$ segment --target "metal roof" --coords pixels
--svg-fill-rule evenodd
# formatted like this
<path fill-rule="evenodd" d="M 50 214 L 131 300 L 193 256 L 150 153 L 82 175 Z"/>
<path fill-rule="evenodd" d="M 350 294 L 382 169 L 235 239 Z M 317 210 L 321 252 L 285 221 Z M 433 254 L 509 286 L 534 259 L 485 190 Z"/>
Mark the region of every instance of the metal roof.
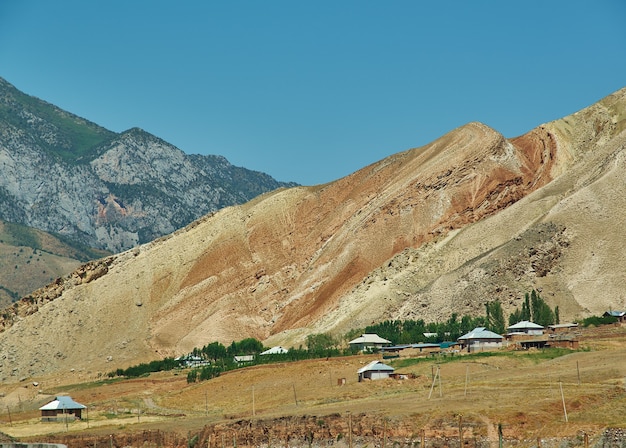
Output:
<path fill-rule="evenodd" d="M 470 332 L 458 338 L 458 340 L 482 339 L 498 339 L 502 340 L 503 338 L 502 336 L 491 331 L 486 329 L 485 327 L 478 327 Z"/>
<path fill-rule="evenodd" d="M 59 410 L 68 409 L 66 410 L 75 409 L 86 409 L 86 406 L 76 402 L 69 396 L 57 396 L 54 400 L 43 406 L 38 409 L 41 410 Z"/>
<path fill-rule="evenodd" d="M 392 372 L 396 369 L 383 363 L 380 361 L 376 360 L 371 362 L 357 371 L 357 373 L 362 373 L 368 371 L 385 371 Z"/>
<path fill-rule="evenodd" d="M 539 330 L 545 328 L 542 326 L 529 321 L 521 321 L 517 323 L 508 327 L 509 330 L 528 329 L 535 329 Z"/>
<path fill-rule="evenodd" d="M 376 334 L 362 334 L 361 336 L 349 342 L 349 344 L 388 344 L 392 342 L 381 337 Z"/>
<path fill-rule="evenodd" d="M 276 346 L 271 348 L 260 353 L 260 355 L 279 354 L 284 354 L 288 353 L 288 349 L 285 348 L 281 346 Z"/>

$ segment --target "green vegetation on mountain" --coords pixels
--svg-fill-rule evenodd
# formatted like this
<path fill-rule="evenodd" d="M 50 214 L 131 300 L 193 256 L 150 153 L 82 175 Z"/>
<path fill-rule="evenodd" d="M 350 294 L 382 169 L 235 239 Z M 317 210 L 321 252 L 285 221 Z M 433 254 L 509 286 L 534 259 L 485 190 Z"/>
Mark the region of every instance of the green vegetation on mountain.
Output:
<path fill-rule="evenodd" d="M 0 121 L 13 126 L 18 129 L 28 129 L 32 138 L 51 155 L 59 158 L 67 163 L 86 162 L 98 156 L 94 150 L 101 144 L 113 138 L 116 134 L 77 116 L 64 111 L 53 105 L 37 98 L 21 92 L 0 78 L 0 95 L 3 99 L 0 103 Z"/>
<path fill-rule="evenodd" d="M 0 307 L 6 306 L 38 288 L 48 283 L 74 269 L 84 262 L 110 255 L 107 251 L 90 248 L 62 235 L 48 233 L 19 224 L 0 221 Z"/>

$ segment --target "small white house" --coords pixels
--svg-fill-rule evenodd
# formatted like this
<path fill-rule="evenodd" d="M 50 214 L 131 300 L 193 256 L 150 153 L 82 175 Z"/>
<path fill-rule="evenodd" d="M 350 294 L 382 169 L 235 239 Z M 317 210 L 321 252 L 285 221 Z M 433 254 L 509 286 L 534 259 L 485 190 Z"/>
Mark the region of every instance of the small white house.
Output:
<path fill-rule="evenodd" d="M 394 373 L 394 368 L 383 363 L 380 361 L 376 360 L 371 362 L 357 371 L 358 375 L 358 381 L 360 382 L 366 379 L 375 380 L 389 378 L 390 374 Z"/>
<path fill-rule="evenodd" d="M 239 365 L 253 363 L 255 359 L 255 355 L 250 354 L 252 355 L 235 355 L 234 358 L 234 362 Z"/>
<path fill-rule="evenodd" d="M 265 355 L 280 354 L 284 354 L 288 353 L 288 349 L 285 348 L 281 346 L 276 346 L 264 351 L 259 354 L 261 355 Z"/>
<path fill-rule="evenodd" d="M 379 349 L 384 346 L 391 344 L 391 342 L 381 337 L 376 334 L 362 334 L 361 336 L 349 342 L 350 346 L 362 351 L 366 351 L 375 348 Z"/>
<path fill-rule="evenodd" d="M 462 349 L 467 349 L 468 352 L 499 349 L 502 345 L 503 337 L 500 335 L 488 330 L 484 327 L 478 327 L 470 332 L 458 338 L 458 342 L 462 345 Z"/>
<path fill-rule="evenodd" d="M 507 330 L 508 334 L 515 334 L 538 335 L 543 335 L 544 331 L 544 327 L 529 321 L 522 321 L 508 327 Z"/>

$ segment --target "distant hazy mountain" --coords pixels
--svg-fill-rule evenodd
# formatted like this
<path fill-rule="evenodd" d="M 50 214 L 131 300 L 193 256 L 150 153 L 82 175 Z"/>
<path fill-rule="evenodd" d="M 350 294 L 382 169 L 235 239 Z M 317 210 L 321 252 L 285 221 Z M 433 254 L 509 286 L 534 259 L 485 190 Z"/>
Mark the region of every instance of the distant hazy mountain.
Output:
<path fill-rule="evenodd" d="M 79 243 L 112 252 L 118 252 L 175 231 L 201 216 L 226 206 L 243 203 L 262 193 L 293 184 L 278 182 L 268 175 L 234 166 L 221 156 L 188 155 L 170 144 L 138 128 L 117 134 L 22 92 L 0 77 L 0 219 L 59 234 Z"/>

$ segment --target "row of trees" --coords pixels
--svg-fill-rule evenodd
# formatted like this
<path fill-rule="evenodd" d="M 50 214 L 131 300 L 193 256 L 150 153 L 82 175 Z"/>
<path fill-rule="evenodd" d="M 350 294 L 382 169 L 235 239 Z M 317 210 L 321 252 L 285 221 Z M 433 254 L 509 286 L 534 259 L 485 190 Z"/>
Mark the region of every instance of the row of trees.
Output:
<path fill-rule="evenodd" d="M 476 327 L 485 325 L 485 316 L 473 317 L 465 314 L 460 320 L 458 314 L 453 313 L 449 319 L 444 322 L 436 322 L 426 323 L 423 319 L 415 320 L 390 320 L 365 327 L 365 333 L 375 333 L 388 340 L 394 345 L 415 343 L 418 342 L 426 342 L 437 343 L 454 340 Z"/>
<path fill-rule="evenodd" d="M 238 355 L 254 355 L 264 351 L 264 346 L 260 341 L 254 338 L 246 338 L 238 342 L 233 341 L 230 346 L 226 347 L 222 344 L 218 342 L 213 342 L 201 348 L 194 348 L 191 353 L 194 356 L 223 365 Z"/>
<path fill-rule="evenodd" d="M 394 344 L 406 344 L 418 342 L 428 342 L 439 343 L 447 340 L 452 342 L 477 327 L 483 326 L 498 334 L 505 334 L 507 326 L 506 321 L 501 303 L 497 300 L 485 303 L 485 315 L 474 317 L 466 314 L 459 319 L 459 315 L 454 312 L 447 321 L 426 323 L 422 320 L 386 321 L 366 327 L 365 333 L 375 333 L 384 338 L 389 340 Z M 525 320 L 534 322 L 545 327 L 559 322 L 559 311 L 558 306 L 552 310 L 536 291 L 532 290 L 530 294 L 526 293 L 522 307 L 509 315 L 508 326 Z"/>
<path fill-rule="evenodd" d="M 526 293 L 521 309 L 515 310 L 509 317 L 509 324 L 512 325 L 523 320 L 531 321 L 539 325 L 546 327 L 551 325 L 560 323 L 560 318 L 559 307 L 556 305 L 553 311 L 546 302 L 540 296 L 538 292 L 533 289 L 530 294 Z"/>
<path fill-rule="evenodd" d="M 453 313 L 447 321 L 427 323 L 423 320 L 390 320 L 368 326 L 364 329 L 353 330 L 340 338 L 336 338 L 329 334 L 311 334 L 306 337 L 306 347 L 291 348 L 287 353 L 258 356 L 265 348 L 260 340 L 253 338 L 247 338 L 238 342 L 234 341 L 227 347 L 219 342 L 212 342 L 200 348 L 194 348 L 190 354 L 179 361 L 169 358 L 162 360 L 118 370 L 109 375 L 133 377 L 160 370 L 167 370 L 182 366 L 181 362 L 192 360 L 204 364 L 190 370 L 187 378 L 188 382 L 202 381 L 218 376 L 221 372 L 241 367 L 233 358 L 243 355 L 253 355 L 253 360 L 245 365 L 266 363 L 294 361 L 315 358 L 350 355 L 354 353 L 353 348 L 346 348 L 346 342 L 362 332 L 375 333 L 388 340 L 394 345 L 421 342 L 437 343 L 456 340 L 476 327 L 483 326 L 502 335 L 506 330 L 503 307 L 499 301 L 492 301 L 485 304 L 485 316 L 475 316 L 465 315 L 460 318 L 458 314 Z M 534 289 L 530 294 L 526 294 L 521 309 L 514 311 L 509 317 L 509 326 L 526 319 L 545 326 L 560 322 L 558 307 L 552 310 Z"/>

